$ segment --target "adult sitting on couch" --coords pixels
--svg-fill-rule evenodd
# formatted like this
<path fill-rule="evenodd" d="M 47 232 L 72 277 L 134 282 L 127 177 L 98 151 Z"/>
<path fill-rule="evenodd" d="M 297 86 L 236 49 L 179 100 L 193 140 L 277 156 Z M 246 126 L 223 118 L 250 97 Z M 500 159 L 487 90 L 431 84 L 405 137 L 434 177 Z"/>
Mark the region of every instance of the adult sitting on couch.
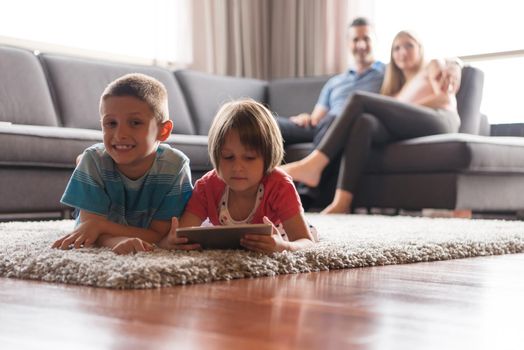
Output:
<path fill-rule="evenodd" d="M 363 171 L 373 143 L 382 143 L 435 134 L 458 132 L 460 124 L 455 95 L 460 86 L 460 68 L 455 62 L 434 60 L 426 65 L 424 61 L 422 44 L 411 32 L 401 31 L 394 38 L 391 50 L 391 58 L 381 91 L 384 96 L 362 92 L 354 94 L 341 116 L 334 121 L 318 146 L 312 153 L 302 160 L 287 164 L 283 168 L 295 180 L 315 188 L 319 183 L 323 171 L 342 151 L 342 159 L 336 192 L 331 204 L 322 213 L 345 213 L 349 211 L 359 178 Z"/>
<path fill-rule="evenodd" d="M 277 117 L 277 122 L 281 130 L 284 141 L 286 145 L 313 141 L 316 146 L 335 117 L 341 114 L 349 98 L 357 91 L 365 91 L 378 93 L 383 82 L 385 66 L 382 62 L 375 61 L 373 53 L 373 43 L 374 35 L 371 25 L 367 19 L 360 17 L 353 20 L 348 29 L 347 37 L 349 50 L 354 59 L 354 66 L 347 71 L 331 78 L 324 86 L 320 94 L 318 101 L 311 114 L 305 113 L 290 117 Z"/>

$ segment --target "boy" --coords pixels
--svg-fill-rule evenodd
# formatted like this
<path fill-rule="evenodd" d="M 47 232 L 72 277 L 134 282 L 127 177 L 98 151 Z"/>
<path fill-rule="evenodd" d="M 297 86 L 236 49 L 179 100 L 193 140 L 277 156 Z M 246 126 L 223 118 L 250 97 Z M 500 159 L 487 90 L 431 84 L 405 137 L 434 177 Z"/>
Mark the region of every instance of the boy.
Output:
<path fill-rule="evenodd" d="M 100 99 L 100 112 L 103 135 L 103 144 L 96 144 L 85 150 L 66 188 L 61 202 L 79 210 L 76 227 L 72 232 L 54 243 L 51 247 L 63 249 L 86 247 L 95 245 L 108 247 L 118 254 L 153 250 L 153 244 L 170 231 L 172 216 L 180 216 L 192 192 L 189 159 L 181 152 L 161 143 L 171 135 L 173 124 L 168 115 L 167 92 L 162 83 L 146 75 L 134 73 L 120 77 L 107 86 Z"/>

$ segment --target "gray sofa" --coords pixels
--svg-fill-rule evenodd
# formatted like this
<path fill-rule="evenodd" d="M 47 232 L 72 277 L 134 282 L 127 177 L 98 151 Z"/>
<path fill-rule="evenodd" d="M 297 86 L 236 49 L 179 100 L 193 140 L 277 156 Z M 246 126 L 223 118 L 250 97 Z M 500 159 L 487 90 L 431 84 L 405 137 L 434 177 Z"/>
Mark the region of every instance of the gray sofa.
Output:
<path fill-rule="evenodd" d="M 168 142 L 190 156 L 193 177 L 197 178 L 211 168 L 207 155 L 207 132 L 215 112 L 224 101 L 248 96 L 265 103 L 277 114 L 287 116 L 312 109 L 327 77 L 266 81 L 216 76 L 189 70 L 172 71 L 156 67 L 130 65 L 44 53 L 36 56 L 31 51 L 0 45 L 0 217 L 28 213 L 35 217 L 42 213 L 69 211 L 58 202 L 74 167 L 75 157 L 90 145 L 102 140 L 98 112 L 98 99 L 105 86 L 115 78 L 129 72 L 139 72 L 151 75 L 164 83 L 168 91 L 171 118 L 174 122 L 174 131 Z M 479 109 L 482 83 L 482 73 L 472 68 L 465 68 L 462 88 L 459 94 L 460 111 L 463 123 L 460 134 L 434 136 L 409 140 L 389 145 L 374 152 L 355 200 L 357 206 L 408 209 L 435 208 L 465 208 L 477 211 L 520 211 L 524 207 L 524 161 L 524 138 L 480 136 L 489 134 L 489 126 L 480 119 Z M 298 159 L 308 153 L 311 145 L 303 144 L 285 148 L 288 160 Z M 322 190 L 325 198 L 318 198 L 315 205 L 321 206 L 333 189 L 331 176 Z"/>

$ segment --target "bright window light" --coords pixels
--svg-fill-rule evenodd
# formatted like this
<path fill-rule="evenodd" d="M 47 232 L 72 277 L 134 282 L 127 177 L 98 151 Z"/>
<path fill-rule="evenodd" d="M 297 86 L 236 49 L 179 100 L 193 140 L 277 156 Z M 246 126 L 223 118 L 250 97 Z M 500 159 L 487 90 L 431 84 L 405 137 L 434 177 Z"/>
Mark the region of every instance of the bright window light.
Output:
<path fill-rule="evenodd" d="M 65 47 L 96 52 L 104 52 L 110 55 L 115 55 L 185 64 L 192 62 L 191 29 L 190 31 L 191 0 L 98 0 L 80 1 L 56 0 L 13 0 L 2 2 L 2 9 L 0 13 L 0 36 Z"/>
<path fill-rule="evenodd" d="M 416 0 L 361 0 L 359 9 L 363 8 L 362 13 L 350 13 L 351 18 L 357 15 L 365 15 L 370 17 L 374 23 L 378 40 L 376 49 L 377 57 L 385 62 L 389 61 L 389 52 L 393 37 L 400 30 L 407 29 L 415 31 L 424 43 L 427 58 L 476 55 L 490 53 L 524 50 L 522 11 L 522 5 L 516 0 L 499 0 L 495 2 L 486 2 L 470 0 L 442 0 L 429 2 Z M 519 57 L 511 58 L 504 56 L 487 58 L 482 61 L 476 60 L 467 63 L 484 71 L 485 77 L 483 100 L 481 110 L 492 124 L 516 122 L 524 123 L 524 111 L 519 104 L 522 84 L 524 80 L 524 54 Z M 355 9 L 355 0 L 349 0 Z"/>

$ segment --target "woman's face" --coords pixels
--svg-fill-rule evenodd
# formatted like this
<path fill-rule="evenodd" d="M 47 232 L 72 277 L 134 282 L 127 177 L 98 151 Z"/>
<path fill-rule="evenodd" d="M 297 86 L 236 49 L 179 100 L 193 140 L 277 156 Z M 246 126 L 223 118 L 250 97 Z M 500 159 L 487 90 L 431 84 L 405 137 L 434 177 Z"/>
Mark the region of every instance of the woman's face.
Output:
<path fill-rule="evenodd" d="M 418 72 L 421 64 L 421 57 L 420 46 L 415 40 L 410 37 L 406 35 L 401 35 L 394 40 L 392 48 L 392 58 L 394 62 L 403 73 L 411 73 Z"/>

